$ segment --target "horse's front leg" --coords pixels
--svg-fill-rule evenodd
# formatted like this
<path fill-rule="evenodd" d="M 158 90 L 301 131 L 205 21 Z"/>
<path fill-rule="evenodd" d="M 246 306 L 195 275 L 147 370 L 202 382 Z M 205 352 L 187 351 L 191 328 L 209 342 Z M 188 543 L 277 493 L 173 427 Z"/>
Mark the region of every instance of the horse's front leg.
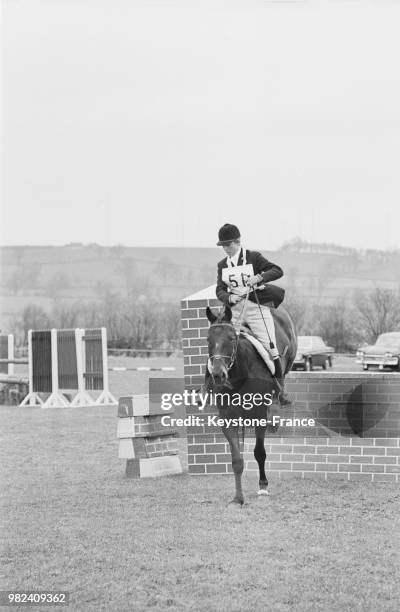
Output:
<path fill-rule="evenodd" d="M 265 466 L 266 454 L 265 449 L 264 442 L 266 427 L 255 427 L 256 442 L 254 450 L 254 456 L 258 464 L 259 468 L 259 488 L 258 495 L 268 495 L 268 480 L 265 473 Z"/>
<path fill-rule="evenodd" d="M 244 467 L 244 462 L 240 452 L 239 431 L 239 426 L 235 427 L 222 427 L 222 431 L 230 445 L 232 460 L 232 466 L 235 478 L 235 486 L 236 490 L 234 499 L 232 501 L 243 506 L 244 500 L 241 480 Z"/>

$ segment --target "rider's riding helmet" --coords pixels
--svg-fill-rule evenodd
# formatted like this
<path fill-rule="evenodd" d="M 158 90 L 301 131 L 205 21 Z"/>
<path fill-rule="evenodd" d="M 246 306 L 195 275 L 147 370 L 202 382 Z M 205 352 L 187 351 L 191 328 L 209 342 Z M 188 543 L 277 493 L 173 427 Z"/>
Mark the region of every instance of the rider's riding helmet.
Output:
<path fill-rule="evenodd" d="M 223 246 L 224 244 L 228 244 L 234 240 L 240 239 L 240 232 L 237 226 L 228 223 L 223 225 L 220 229 L 218 233 L 218 239 L 217 246 Z"/>

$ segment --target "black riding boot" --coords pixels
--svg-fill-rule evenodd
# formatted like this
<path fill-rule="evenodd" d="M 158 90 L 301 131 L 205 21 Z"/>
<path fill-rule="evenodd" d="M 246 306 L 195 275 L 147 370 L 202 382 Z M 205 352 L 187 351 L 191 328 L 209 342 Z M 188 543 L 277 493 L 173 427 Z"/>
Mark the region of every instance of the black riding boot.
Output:
<path fill-rule="evenodd" d="M 281 407 L 288 406 L 292 404 L 291 400 L 285 390 L 284 385 L 284 377 L 280 357 L 278 357 L 273 360 L 275 367 L 275 378 L 277 386 L 278 391 L 278 397 Z"/>

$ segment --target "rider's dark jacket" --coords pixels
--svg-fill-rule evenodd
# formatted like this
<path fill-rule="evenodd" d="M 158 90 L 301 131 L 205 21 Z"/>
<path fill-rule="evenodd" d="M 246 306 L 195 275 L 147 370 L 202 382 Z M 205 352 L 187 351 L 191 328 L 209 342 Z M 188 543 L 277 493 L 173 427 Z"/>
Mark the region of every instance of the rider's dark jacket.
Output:
<path fill-rule="evenodd" d="M 246 264 L 253 264 L 254 274 L 262 274 L 264 283 L 276 280 L 283 276 L 283 272 L 281 268 L 268 260 L 259 252 L 246 250 Z M 260 303 L 277 308 L 283 300 L 285 293 L 284 289 L 276 285 L 265 285 L 264 289 L 257 289 L 257 295 Z M 227 285 L 222 279 L 222 269 L 228 267 L 228 257 L 226 257 L 218 263 L 218 269 L 216 293 L 218 299 L 225 304 L 229 304 L 230 291 Z M 241 250 L 238 260 L 238 266 L 243 264 L 243 250 Z M 249 295 L 249 300 L 256 303 L 256 299 L 252 290 Z"/>

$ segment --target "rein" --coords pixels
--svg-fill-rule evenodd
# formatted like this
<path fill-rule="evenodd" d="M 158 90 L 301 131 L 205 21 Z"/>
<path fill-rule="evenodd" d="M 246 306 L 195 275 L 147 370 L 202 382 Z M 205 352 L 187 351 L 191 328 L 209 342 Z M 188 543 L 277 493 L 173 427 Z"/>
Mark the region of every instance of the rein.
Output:
<path fill-rule="evenodd" d="M 239 341 L 240 328 L 243 317 L 246 304 L 250 293 L 251 287 L 248 287 L 245 297 L 243 298 L 243 302 L 240 314 L 235 324 L 226 322 L 213 323 L 210 327 L 225 326 L 233 327 L 235 331 L 236 337 L 236 341 L 233 348 L 231 355 L 215 354 L 209 357 L 210 361 L 217 359 L 223 359 L 225 358 L 230 360 L 227 368 L 228 372 L 232 368 L 236 358 Z"/>

